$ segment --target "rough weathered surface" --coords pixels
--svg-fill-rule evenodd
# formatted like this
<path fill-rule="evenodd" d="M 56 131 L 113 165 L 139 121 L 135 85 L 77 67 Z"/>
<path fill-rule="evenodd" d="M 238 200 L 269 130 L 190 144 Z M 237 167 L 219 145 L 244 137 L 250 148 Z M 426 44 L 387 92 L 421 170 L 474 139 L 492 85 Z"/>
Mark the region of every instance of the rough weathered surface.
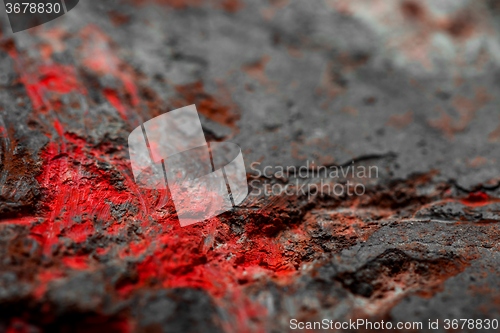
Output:
<path fill-rule="evenodd" d="M 63 17 L 38 28 L 12 35 L 5 16 L 1 16 L 0 66 L 0 331 L 17 332 L 57 331 L 150 332 L 280 332 L 289 330 L 289 320 L 355 319 L 402 321 L 454 318 L 500 318 L 500 246 L 500 119 L 498 90 L 500 86 L 500 7 L 493 1 L 318 0 L 314 1 L 214 0 L 210 1 L 184 0 L 128 1 L 86 1 Z M 196 103 L 207 139 L 232 141 L 242 146 L 252 192 L 242 206 L 209 221 L 181 229 L 168 193 L 138 188 L 133 181 L 126 144 L 128 133 L 141 123 L 167 111 Z M 323 180 L 330 184 L 352 182 L 365 184 L 366 192 L 360 196 L 308 193 L 257 195 L 258 190 L 273 184 L 320 184 Z M 332 179 L 314 172 L 320 166 L 378 167 L 378 177 L 341 177 Z M 306 176 L 256 177 L 266 167 L 309 166 Z"/>

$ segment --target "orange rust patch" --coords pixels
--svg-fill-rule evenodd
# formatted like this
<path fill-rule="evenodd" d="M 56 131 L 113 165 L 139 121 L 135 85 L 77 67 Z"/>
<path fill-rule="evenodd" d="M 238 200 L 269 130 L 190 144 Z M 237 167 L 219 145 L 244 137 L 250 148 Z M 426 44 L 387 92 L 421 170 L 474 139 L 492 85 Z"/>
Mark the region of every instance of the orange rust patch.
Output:
<path fill-rule="evenodd" d="M 270 2 L 270 6 L 262 9 L 260 11 L 263 18 L 269 21 L 273 19 L 278 11 L 282 10 L 284 8 L 289 5 L 289 0 L 272 0 L 268 2 Z"/>
<path fill-rule="evenodd" d="M 416 294 L 422 297 L 429 298 L 443 290 L 443 283 L 448 279 L 462 272 L 469 264 L 469 259 L 450 254 L 434 259 L 415 259 L 399 249 L 388 249 L 355 272 L 349 272 L 341 273 L 337 278 L 344 286 L 364 299 L 363 306 L 360 310 L 361 313 L 370 315 L 386 313 L 407 295 Z"/>
<path fill-rule="evenodd" d="M 222 9 L 228 12 L 235 12 L 241 9 L 244 5 L 238 0 L 217 0 L 208 2 L 201 0 L 130 0 L 136 5 L 144 5 L 153 3 L 158 4 L 163 6 L 167 6 L 176 9 L 184 9 L 192 7 L 201 7 L 209 5 L 213 5 L 218 8 Z"/>
<path fill-rule="evenodd" d="M 125 24 L 129 22 L 130 20 L 130 16 L 126 15 L 116 11 L 112 11 L 108 13 L 108 14 L 114 26 L 120 26 Z"/>
<path fill-rule="evenodd" d="M 150 3 L 154 3 L 174 8 L 175 9 L 184 9 L 190 7 L 198 7 L 202 5 L 203 5 L 203 0 L 145 0 L 147 1 L 141 0 L 133 0 L 132 2 L 136 5 L 144 5 Z"/>
<path fill-rule="evenodd" d="M 485 105 L 491 100 L 491 96 L 483 89 L 477 89 L 474 99 L 470 99 L 460 96 L 453 99 L 453 106 L 458 114 L 458 119 L 453 118 L 442 109 L 440 107 L 441 116 L 440 118 L 431 120 L 428 121 L 429 125 L 442 131 L 448 139 L 453 139 L 454 135 L 465 130 L 473 119 L 477 111 Z"/>
<path fill-rule="evenodd" d="M 405 16 L 411 19 L 418 20 L 422 20 L 426 15 L 425 9 L 419 4 L 417 2 L 411 1 L 406 1 L 402 3 L 401 8 L 402 11 Z"/>
<path fill-rule="evenodd" d="M 485 158 L 481 156 L 477 156 L 471 160 L 468 160 L 468 163 L 467 163 L 470 167 L 475 168 L 480 167 L 488 163 L 488 159 Z"/>
<path fill-rule="evenodd" d="M 400 115 L 392 115 L 389 119 L 386 124 L 393 127 L 400 129 L 406 128 L 413 120 L 413 111 L 409 111 L 405 113 Z"/>
<path fill-rule="evenodd" d="M 238 11 L 239 10 L 243 7 L 243 3 L 237 0 L 222 0 L 220 4 L 220 5 L 225 11 L 233 13 Z"/>
<path fill-rule="evenodd" d="M 317 94 L 324 98 L 324 102 L 320 104 L 322 108 L 326 109 L 331 102 L 338 96 L 346 92 L 346 88 L 339 83 L 339 78 L 338 74 L 333 71 L 333 64 L 329 62 L 326 66 L 323 72 L 319 85 L 316 89 Z"/>
<path fill-rule="evenodd" d="M 350 72 L 354 71 L 363 66 L 366 65 L 369 60 L 370 57 L 366 54 L 360 54 L 354 55 L 346 53 L 341 53 L 338 58 L 338 61 L 341 65 L 342 69 L 346 72 Z"/>
<path fill-rule="evenodd" d="M 347 106 L 347 107 L 342 108 L 341 111 L 348 114 L 353 116 L 357 116 L 358 114 L 357 108 L 356 110 L 355 108 L 351 106 Z"/>
<path fill-rule="evenodd" d="M 176 107 L 180 107 L 191 104 L 196 104 L 198 111 L 208 118 L 222 125 L 227 126 L 232 128 L 236 128 L 236 123 L 239 119 L 239 115 L 235 111 L 235 107 L 231 101 L 231 105 L 226 105 L 219 102 L 211 95 L 205 92 L 202 81 L 189 84 L 176 86 L 175 88 L 181 97 L 173 102 Z M 229 93 L 225 89 L 221 89 L 222 93 L 221 94 L 226 100 L 230 98 Z"/>
<path fill-rule="evenodd" d="M 459 39 L 464 39 L 470 37 L 474 32 L 474 28 L 473 24 L 474 21 L 470 14 L 464 12 L 454 17 L 450 20 L 442 22 L 442 26 L 443 30 L 453 37 Z"/>
<path fill-rule="evenodd" d="M 248 75 L 256 80 L 260 83 L 264 85 L 268 85 L 270 82 L 265 73 L 265 68 L 270 59 L 270 57 L 269 56 L 265 56 L 253 63 L 243 66 L 243 69 Z"/>
<path fill-rule="evenodd" d="M 488 138 L 490 142 L 499 142 L 500 140 L 500 122 L 498 126 L 494 131 L 493 131 L 489 134 Z"/>

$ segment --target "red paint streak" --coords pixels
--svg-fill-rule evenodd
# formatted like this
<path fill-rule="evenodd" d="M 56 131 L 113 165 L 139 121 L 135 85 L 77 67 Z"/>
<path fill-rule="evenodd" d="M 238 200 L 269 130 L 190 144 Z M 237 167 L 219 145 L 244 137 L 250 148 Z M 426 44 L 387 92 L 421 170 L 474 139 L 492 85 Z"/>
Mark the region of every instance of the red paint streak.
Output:
<path fill-rule="evenodd" d="M 38 220 L 36 217 L 30 216 L 24 216 L 26 217 L 12 218 L 2 220 L 2 223 L 6 224 L 4 223 L 19 225 L 31 225 L 37 221 Z"/>
<path fill-rule="evenodd" d="M 46 102 L 50 99 L 50 93 L 65 94 L 75 91 L 81 93 L 85 93 L 79 85 L 73 68 L 68 66 L 60 65 L 43 65 L 37 68 L 36 73 L 32 73 L 22 72 L 21 79 L 33 104 L 34 109 L 38 110 L 49 103 Z"/>
<path fill-rule="evenodd" d="M 123 84 L 120 88 L 124 91 L 121 93 L 115 89 L 107 88 L 103 90 L 104 95 L 108 101 L 119 113 L 121 117 L 125 120 L 131 121 L 133 125 L 138 125 L 139 123 L 132 109 L 136 107 L 140 104 L 140 100 L 137 87 L 135 83 L 137 79 L 134 70 L 115 55 L 113 44 L 110 38 L 97 27 L 91 25 L 82 30 L 81 35 L 83 42 L 79 55 L 86 68 L 98 76 L 107 75 L 117 78 Z"/>
<path fill-rule="evenodd" d="M 108 101 L 120 114 L 122 118 L 126 119 L 127 117 L 126 109 L 116 91 L 112 89 L 104 89 L 103 91 L 104 95 Z"/>
<path fill-rule="evenodd" d="M 59 120 L 56 119 L 54 122 L 54 127 L 56 130 L 60 138 L 63 138 L 64 131 L 61 124 L 60 124 Z"/>
<path fill-rule="evenodd" d="M 87 257 L 85 256 L 78 256 L 76 257 L 66 257 L 62 259 L 62 262 L 67 266 L 73 269 L 78 270 L 84 270 L 88 268 Z"/>
<path fill-rule="evenodd" d="M 37 274 L 37 278 L 38 284 L 34 290 L 33 295 L 35 299 L 42 299 L 46 293 L 48 284 L 54 281 L 65 277 L 65 275 L 61 270 L 53 269 L 48 269 L 41 271 Z"/>
<path fill-rule="evenodd" d="M 228 298 L 233 299 L 232 320 L 239 322 L 238 327 L 246 327 L 256 320 L 265 316 L 265 308 L 241 296 L 241 289 L 244 284 L 266 276 L 273 279 L 280 279 L 296 273 L 295 269 L 285 264 L 283 245 L 273 238 L 246 235 L 243 241 L 232 233 L 227 225 L 215 218 L 208 222 L 181 228 L 174 214 L 174 208 L 165 191 L 157 191 L 137 188 L 130 175 L 128 160 L 106 160 L 106 154 L 86 142 L 67 133 L 62 129 L 57 131 L 63 134 L 66 145 L 66 151 L 61 155 L 62 145 L 55 142 L 50 143 L 42 154 L 43 164 L 41 173 L 37 178 L 43 190 L 44 222 L 31 226 L 31 236 L 41 244 L 45 257 L 58 257 L 58 244 L 63 240 L 84 244 L 90 237 L 98 234 L 102 237 L 118 236 L 128 238 L 132 221 L 136 221 L 143 231 L 137 240 L 128 244 L 112 244 L 118 251 L 110 251 L 110 247 L 96 249 L 96 255 L 118 256 L 118 259 L 134 262 L 137 280 L 122 282 L 114 287 L 117 296 L 126 297 L 143 288 L 156 285 L 168 288 L 179 287 L 201 288 L 207 291 L 216 301 Z M 60 261 L 65 269 L 94 270 L 102 265 L 94 257 L 83 254 L 65 254 Z M 108 163 L 123 176 L 126 190 L 119 190 L 114 187 L 107 171 L 103 171 L 96 166 L 96 159 Z M 125 218 L 118 219 L 113 215 L 111 206 L 129 204 L 137 208 L 136 212 Z M 44 281 L 36 293 L 41 297 L 46 290 Z M 223 240 L 217 247 L 213 243 L 216 236 Z"/>
<path fill-rule="evenodd" d="M 56 92 L 61 94 L 65 94 L 78 89 L 77 83 L 73 72 L 73 68 L 66 66 L 62 66 L 43 66 L 39 68 L 42 74 L 41 78 L 38 83 L 40 85 L 48 89 Z"/>
<path fill-rule="evenodd" d="M 85 241 L 90 236 L 94 234 L 94 228 L 91 222 L 87 221 L 88 222 L 73 225 L 67 229 L 66 228 L 65 235 L 77 243 L 80 243 Z"/>
<path fill-rule="evenodd" d="M 143 288 L 154 285 L 170 288 L 177 287 L 201 288 L 209 292 L 216 301 L 228 298 L 233 299 L 232 320 L 236 320 L 238 327 L 248 327 L 253 321 L 265 316 L 266 310 L 261 305 L 252 302 L 241 295 L 242 285 L 266 276 L 275 280 L 295 274 L 295 268 L 285 265 L 283 245 L 273 238 L 246 236 L 244 241 L 232 234 L 228 226 L 215 217 L 212 221 L 182 228 L 175 217 L 164 212 L 173 210 L 172 202 L 161 192 L 136 188 L 126 171 L 126 161 L 108 161 L 125 177 L 128 190 L 118 190 L 113 187 L 107 174 L 91 163 L 88 155 L 104 156 L 84 141 L 65 134 L 67 153 L 61 156 L 59 146 L 53 142 L 43 153 L 44 166 L 38 180 L 44 189 L 45 222 L 32 227 L 31 232 L 36 234 L 42 244 L 46 255 L 52 257 L 56 254 L 54 245 L 58 244 L 61 238 L 69 239 L 76 243 L 84 243 L 89 236 L 96 234 L 95 224 L 109 224 L 101 232 L 102 237 L 114 235 L 127 236 L 132 220 L 139 221 L 143 232 L 140 239 L 129 244 L 118 245 L 120 259 L 136 262 L 137 281 L 121 283 L 115 287 L 117 295 L 126 297 Z M 86 270 L 96 269 L 100 264 L 91 256 L 63 256 L 62 263 L 71 269 Z M 138 207 L 138 213 L 118 222 L 111 212 L 110 206 L 127 203 Z M 95 254 L 110 255 L 109 248 L 98 248 Z M 212 244 L 216 234 L 224 241 L 216 247 Z M 43 295 L 44 288 L 38 292 Z"/>
<path fill-rule="evenodd" d="M 61 95 L 75 92 L 86 95 L 87 91 L 78 83 L 76 72 L 72 66 L 50 63 L 46 63 L 32 67 L 26 66 L 23 56 L 19 54 L 13 42 L 10 42 L 3 46 L 5 50 L 14 61 L 16 69 L 20 76 L 20 81 L 24 86 L 35 110 L 57 109 L 60 104 L 57 97 Z"/>
<path fill-rule="evenodd" d="M 122 75 L 121 78 L 123 82 L 125 89 L 126 92 L 130 98 L 132 106 L 136 106 L 139 105 L 140 101 L 138 94 L 137 88 L 133 81 L 132 77 L 131 77 L 127 75 Z"/>
<path fill-rule="evenodd" d="M 477 192 L 469 193 L 469 195 L 465 198 L 461 199 L 460 202 L 465 205 L 473 207 L 479 207 L 491 204 L 492 203 L 498 201 L 497 199 L 492 198 L 487 194 L 483 192 L 479 191 Z"/>
<path fill-rule="evenodd" d="M 109 252 L 109 249 L 107 248 L 97 248 L 96 251 L 97 254 L 100 255 L 104 255 Z"/>
<path fill-rule="evenodd" d="M 5 332 L 8 333 L 23 333 L 38 332 L 38 329 L 34 326 L 33 326 L 19 318 L 12 318 L 10 321 L 9 325 Z"/>
<path fill-rule="evenodd" d="M 77 322 L 73 322 L 71 325 L 62 323 L 57 330 L 61 332 L 73 332 L 80 333 L 84 332 L 103 333 L 116 332 L 125 333 L 132 332 L 132 325 L 127 320 L 121 319 L 109 318 L 105 316 L 99 316 L 95 317 L 89 317 Z M 43 323 L 40 327 L 27 322 L 23 319 L 17 318 L 11 318 L 7 328 L 1 332 L 10 333 L 23 333 L 44 332 Z M 72 325 L 76 324 L 76 328 Z M 54 330 L 54 327 L 50 328 Z"/>
<path fill-rule="evenodd" d="M 30 229 L 29 237 L 39 243 L 43 255 L 53 266 L 37 273 L 34 295 L 38 300 L 43 298 L 51 281 L 65 277 L 72 270 L 94 271 L 103 268 L 98 256 L 107 256 L 115 260 L 128 260 L 138 279 L 122 282 L 113 287 L 117 297 L 124 297 L 150 286 L 203 288 L 222 305 L 227 306 L 226 299 L 231 299 L 233 308 L 227 309 L 232 327 L 245 328 L 253 325 L 266 315 L 265 307 L 244 297 L 244 284 L 260 279 L 282 279 L 297 273 L 293 265 L 286 265 L 284 245 L 272 237 L 248 234 L 237 235 L 216 217 L 212 221 L 181 228 L 175 214 L 175 208 L 166 191 L 157 191 L 138 188 L 131 175 L 129 161 L 124 158 L 112 158 L 104 150 L 105 146 L 97 147 L 66 130 L 64 117 L 57 118 L 57 113 L 48 113 L 43 116 L 53 125 L 54 135 L 50 136 L 51 141 L 44 149 L 40 157 L 43 162 L 37 179 L 42 191 L 39 214 L 36 219 L 23 221 Z M 84 66 L 96 75 L 112 75 L 122 82 L 122 88 L 102 88 L 102 93 L 124 118 L 134 117 L 131 107 L 140 103 L 135 82 L 134 73 L 115 56 L 109 39 L 96 28 L 89 27 L 81 33 L 84 41 L 80 55 Z M 40 75 L 35 75 L 19 66 L 19 71 L 34 106 L 39 109 L 50 109 L 64 94 L 85 91 L 71 67 L 55 65 L 41 65 Z M 199 105 L 200 112 L 213 120 L 232 127 L 238 118 L 233 107 L 223 105 L 205 91 L 202 82 L 176 88 L 181 96 L 177 102 L 183 106 L 194 102 Z M 67 249 L 94 248 L 86 242 L 97 236 L 106 241 L 90 255 L 84 251 L 76 253 Z M 124 216 L 118 216 L 115 208 L 124 205 L 131 207 Z M 122 186 L 116 187 L 109 169 L 122 178 Z M 16 63 L 22 64 L 24 55 L 19 57 L 13 48 Z M 126 243 L 113 242 L 118 237 L 130 241 Z M 125 151 L 127 147 L 112 147 L 119 151 Z M 97 162 L 105 163 L 109 168 L 101 168 Z M 141 230 L 140 234 L 133 235 L 134 228 Z"/>
<path fill-rule="evenodd" d="M 62 152 L 65 152 L 66 150 L 66 144 L 64 138 L 64 130 L 61 124 L 58 119 L 55 119 L 53 125 L 54 123 L 54 128 L 56 131 L 61 141 L 61 143 L 60 147 Z"/>
<path fill-rule="evenodd" d="M 48 213 L 46 217 L 47 221 L 33 227 L 32 232 L 39 236 L 44 237 L 44 249 L 47 254 L 52 253 L 52 246 L 58 243 L 59 237 L 67 237 L 78 243 L 84 241 L 95 232 L 93 223 L 93 219 L 106 220 L 113 220 L 110 211 L 110 204 L 121 204 L 127 201 L 133 201 L 130 193 L 121 193 L 112 187 L 106 179 L 106 174 L 95 167 L 85 171 L 81 165 L 92 163 L 83 141 L 74 138 L 68 135 L 64 135 L 67 147 L 66 154 L 60 155 L 62 148 L 54 142 L 50 143 L 44 152 L 43 157 L 46 163 L 44 168 L 38 179 L 45 193 L 45 208 Z M 102 180 L 96 184 L 88 179 L 87 172 L 95 172 Z"/>

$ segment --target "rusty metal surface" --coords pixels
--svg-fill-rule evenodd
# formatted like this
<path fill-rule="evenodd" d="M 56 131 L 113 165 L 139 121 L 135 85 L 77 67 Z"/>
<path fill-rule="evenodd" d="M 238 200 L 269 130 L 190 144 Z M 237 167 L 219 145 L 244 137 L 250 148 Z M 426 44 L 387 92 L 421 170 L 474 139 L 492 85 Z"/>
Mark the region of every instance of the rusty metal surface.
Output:
<path fill-rule="evenodd" d="M 498 92 L 500 85 L 500 9 L 494 1 L 349 1 L 179 0 L 131 1 L 81 2 L 68 14 L 41 27 L 12 35 L 4 15 L 0 17 L 0 331 L 17 332 L 59 331 L 152 332 L 288 332 L 290 318 L 302 320 L 365 318 L 397 322 L 452 318 L 500 318 L 500 246 L 500 118 Z M 249 182 L 268 166 L 302 166 L 313 160 L 315 166 L 377 166 L 378 177 L 360 180 L 367 188 L 362 196 L 334 196 L 303 193 L 292 195 L 250 196 L 241 207 L 204 223 L 180 228 L 173 204 L 164 190 L 143 190 L 134 184 L 127 153 L 127 136 L 132 129 L 161 113 L 196 103 L 206 137 L 212 141 L 232 141 L 243 149 Z M 311 183 L 322 177 L 259 177 L 259 184 Z"/>

